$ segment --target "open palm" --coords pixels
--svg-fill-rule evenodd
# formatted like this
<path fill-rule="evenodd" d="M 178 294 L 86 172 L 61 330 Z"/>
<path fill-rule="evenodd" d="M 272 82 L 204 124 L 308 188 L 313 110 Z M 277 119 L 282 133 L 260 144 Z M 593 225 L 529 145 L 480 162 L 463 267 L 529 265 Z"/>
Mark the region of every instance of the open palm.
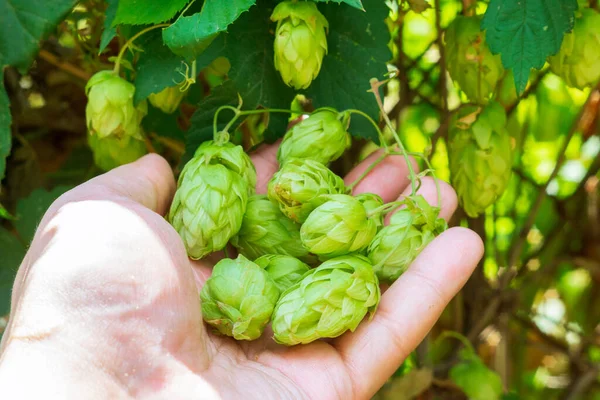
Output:
<path fill-rule="evenodd" d="M 202 322 L 198 293 L 218 257 L 196 262 L 190 261 L 177 234 L 162 216 L 167 212 L 175 187 L 171 169 L 160 156 L 150 155 L 132 164 L 119 168 L 79 186 L 56 201 L 46 214 L 18 273 L 13 292 L 11 316 L 0 350 L 0 387 L 18 387 L 23 397 L 67 398 L 238 399 L 369 399 L 425 336 L 446 305 L 466 281 L 482 255 L 482 243 L 474 233 L 462 228 L 452 228 L 438 237 L 424 250 L 406 273 L 385 292 L 375 317 L 362 323 L 356 331 L 336 339 L 288 348 L 273 343 L 268 330 L 257 342 L 241 342 L 213 335 Z M 355 187 L 355 193 L 376 192 L 387 202 L 396 200 L 408 188 L 407 168 L 400 157 L 389 157 Z M 269 179 L 277 168 L 274 146 L 266 146 L 252 156 L 258 172 L 257 192 L 264 193 Z M 456 196 L 450 186 L 442 184 L 442 217 L 448 219 L 456 208 Z M 419 192 L 431 202 L 437 201 L 434 182 L 425 177 Z M 346 180 L 351 183 L 375 159 L 376 154 L 350 172 Z"/>

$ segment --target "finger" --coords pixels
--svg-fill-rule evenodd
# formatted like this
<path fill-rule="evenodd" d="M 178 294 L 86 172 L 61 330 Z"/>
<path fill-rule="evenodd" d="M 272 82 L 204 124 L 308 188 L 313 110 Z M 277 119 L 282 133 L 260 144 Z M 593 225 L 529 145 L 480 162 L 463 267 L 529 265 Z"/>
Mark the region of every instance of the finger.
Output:
<path fill-rule="evenodd" d="M 357 390 L 356 398 L 370 398 L 396 370 L 410 353 L 421 341 L 433 326 L 448 303 L 467 281 L 483 254 L 483 244 L 479 236 L 472 231 L 464 228 L 452 228 L 439 236 L 422 252 L 411 266 L 388 290 L 382 298 L 378 309 L 371 321 L 363 323 L 355 332 L 342 336 L 335 344 L 351 375 Z"/>
<path fill-rule="evenodd" d="M 403 156 L 389 155 L 379 164 L 359 183 L 353 189 L 353 194 L 368 193 L 374 193 L 380 195 L 386 203 L 397 199 L 410 182 L 409 170 Z M 367 169 L 374 162 L 383 155 L 384 150 L 380 149 L 367 157 L 367 158 L 349 172 L 344 180 L 347 185 L 349 185 L 358 179 Z M 414 159 L 410 158 L 414 172 L 418 170 L 418 166 Z"/>
<path fill-rule="evenodd" d="M 274 174 L 280 168 L 276 157 L 280 141 L 278 141 L 272 144 L 259 147 L 256 151 L 251 154 L 251 158 L 255 166 L 257 174 L 256 194 L 266 194 L 269 181 Z"/>

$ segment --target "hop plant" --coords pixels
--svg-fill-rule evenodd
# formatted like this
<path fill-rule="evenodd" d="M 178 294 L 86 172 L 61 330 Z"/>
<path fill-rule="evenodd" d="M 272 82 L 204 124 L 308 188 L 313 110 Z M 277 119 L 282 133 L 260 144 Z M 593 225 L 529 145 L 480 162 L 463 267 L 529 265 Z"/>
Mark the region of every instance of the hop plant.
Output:
<path fill-rule="evenodd" d="M 323 196 L 326 202 L 313 210 L 301 227 L 300 236 L 303 244 L 310 252 L 319 255 L 322 260 L 355 252 L 359 252 L 367 247 L 377 232 L 376 222 L 368 217 L 367 212 L 361 202 L 352 196 L 342 194 Z"/>
<path fill-rule="evenodd" d="M 200 146 L 193 157 L 185 166 L 178 180 L 178 187 L 168 217 L 170 222 L 180 235 L 186 247 L 189 256 L 194 259 L 199 259 L 212 252 L 222 249 L 233 236 L 237 234 L 241 226 L 249 195 L 255 190 L 256 174 L 253 164 L 241 147 L 229 143 L 218 145 L 209 140 Z"/>
<path fill-rule="evenodd" d="M 446 51 L 448 63 L 448 71 L 454 81 L 458 83 L 460 87 L 471 101 L 481 104 L 487 103 L 490 96 L 494 91 L 497 84 L 504 72 L 500 55 L 493 55 L 487 45 L 484 32 L 480 30 L 481 16 L 458 16 L 450 25 L 445 33 Z"/>
<path fill-rule="evenodd" d="M 369 219 L 375 222 L 376 227 L 378 232 L 383 226 L 384 224 L 384 216 L 382 211 L 375 211 L 384 205 L 384 201 L 379 195 L 371 193 L 363 193 L 355 196 L 357 200 L 361 202 L 366 211 L 369 215 Z"/>
<path fill-rule="evenodd" d="M 88 134 L 88 143 L 92 151 L 95 164 L 104 171 L 107 171 L 122 165 L 135 161 L 147 153 L 146 143 L 131 136 L 124 136 L 120 138 L 115 136 L 110 136 L 102 138 L 98 137 L 98 135 Z"/>
<path fill-rule="evenodd" d="M 381 229 L 370 244 L 368 250 L 368 256 L 379 279 L 386 281 L 394 281 L 405 272 L 420 253 L 433 239 L 447 228 L 447 223 L 439 216 L 439 208 L 429 205 L 423 196 L 418 195 L 405 199 L 406 207 L 399 210 L 393 215 L 388 226 Z"/>
<path fill-rule="evenodd" d="M 265 269 L 278 288 L 282 293 L 290 287 L 301 280 L 301 279 L 310 269 L 308 265 L 296 258 L 291 256 L 270 254 L 271 255 L 265 255 L 255 260 L 256 264 Z"/>
<path fill-rule="evenodd" d="M 494 102 L 483 108 L 472 106 L 462 108 L 453 116 L 449 136 L 449 150 L 451 178 L 458 195 L 461 204 L 467 214 L 472 217 L 476 217 L 490 205 L 494 203 L 507 187 L 511 173 L 511 150 L 510 137 L 505 127 L 506 123 L 506 115 L 503 108 L 499 104 Z"/>
<path fill-rule="evenodd" d="M 326 29 L 328 29 L 328 21 L 318 10 L 314 2 L 310 1 L 283 1 L 276 6 L 271 16 L 271 20 L 277 23 L 274 45 L 274 66 L 280 73 L 284 82 L 295 89 L 306 89 L 318 75 L 321 68 L 323 58 L 327 51 Z"/>
<path fill-rule="evenodd" d="M 266 325 L 269 321 L 280 293 L 276 285 L 264 269 L 240 255 L 237 259 L 223 259 L 214 266 L 212 274 L 203 287 L 200 295 L 202 302 L 202 312 L 204 320 L 222 334 L 233 337 L 237 340 L 254 340 L 261 336 Z"/>
<path fill-rule="evenodd" d="M 367 314 L 373 315 L 380 301 L 379 283 L 368 260 L 361 256 L 342 256 L 327 261 L 306 273 L 300 281 L 287 289 L 280 297 L 272 316 L 272 325 L 275 342 L 286 345 L 306 344 L 321 338 L 335 338 L 349 330 L 354 331 Z"/>
<path fill-rule="evenodd" d="M 231 242 L 241 254 L 253 260 L 268 254 L 278 254 L 292 256 L 312 263 L 314 259 L 303 246 L 300 240 L 300 226 L 283 215 L 279 208 L 264 195 L 255 195 L 249 198 L 241 227 L 237 235 L 232 238 Z"/>
<path fill-rule="evenodd" d="M 181 90 L 181 87 L 177 86 L 172 86 L 164 89 L 158 93 L 153 93 L 149 95 L 149 100 L 153 107 L 158 108 L 165 113 L 170 114 L 174 113 L 178 108 L 181 102 L 187 93 L 187 90 Z"/>
<path fill-rule="evenodd" d="M 293 158 L 308 159 L 320 162 L 325 165 L 339 158 L 350 144 L 350 136 L 346 131 L 349 119 L 347 116 L 328 109 L 322 109 L 316 111 L 307 118 L 290 129 L 285 135 L 278 151 L 277 157 L 280 164 L 284 164 L 286 160 Z"/>
<path fill-rule="evenodd" d="M 311 160 L 289 159 L 273 177 L 268 185 L 268 198 L 277 204 L 284 215 L 293 220 L 300 223 L 304 222 L 312 210 L 324 202 L 320 195 L 335 194 L 342 194 L 346 190 L 342 179 L 329 170 L 326 166 L 316 161 Z"/>
<path fill-rule="evenodd" d="M 88 99 L 86 110 L 86 120 L 88 129 L 91 134 L 103 138 L 110 136 L 122 137 L 130 136 L 142 140 L 141 120 L 147 113 L 147 104 L 144 100 L 136 107 L 133 102 L 133 98 L 135 91 L 135 86 L 121 78 L 112 71 L 105 70 L 97 73 L 91 77 L 85 88 Z"/>
<path fill-rule="evenodd" d="M 565 35 L 560 49 L 558 54 L 549 58 L 549 62 L 552 72 L 564 79 L 568 86 L 583 89 L 588 86 L 594 85 L 600 78 L 600 31 L 598 28 L 600 25 L 600 13 L 593 9 L 589 8 L 582 9 L 582 15 L 575 20 L 573 31 Z"/>

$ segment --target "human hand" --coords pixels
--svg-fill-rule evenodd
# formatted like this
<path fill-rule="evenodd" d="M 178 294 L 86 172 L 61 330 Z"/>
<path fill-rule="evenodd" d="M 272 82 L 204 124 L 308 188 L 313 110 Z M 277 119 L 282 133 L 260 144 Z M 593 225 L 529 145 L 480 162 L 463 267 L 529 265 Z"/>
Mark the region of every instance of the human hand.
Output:
<path fill-rule="evenodd" d="M 463 228 L 451 228 L 435 239 L 418 257 L 410 268 L 383 295 L 377 312 L 371 321 L 364 321 L 354 333 L 348 333 L 336 339 L 288 348 L 274 343 L 267 332 L 256 342 L 239 342 L 212 334 L 202 321 L 198 292 L 218 259 L 216 255 L 198 262 L 189 260 L 177 232 L 161 217 L 167 212 L 175 187 L 171 169 L 160 156 L 149 155 L 134 163 L 121 167 L 81 185 L 59 198 L 46 213 L 17 275 L 13 291 L 11 317 L 0 348 L 0 385 L 5 393 L 19 393 L 22 398 L 82 398 L 255 399 L 368 399 L 379 389 L 429 331 L 449 301 L 463 286 L 483 254 L 483 246 L 477 234 Z M 406 164 L 394 155 L 379 165 L 355 188 L 354 193 L 375 192 L 387 202 L 396 200 L 403 192 L 409 193 Z M 257 192 L 264 193 L 269 179 L 277 168 L 274 146 L 267 146 L 252 156 L 258 172 Z M 457 208 L 456 195 L 450 186 L 441 182 L 442 199 L 441 216 L 447 220 Z M 424 178 L 420 192 L 429 202 L 436 203 L 436 188 L 431 178 Z M 373 155 L 346 176 L 346 183 L 353 182 L 378 155 Z"/>

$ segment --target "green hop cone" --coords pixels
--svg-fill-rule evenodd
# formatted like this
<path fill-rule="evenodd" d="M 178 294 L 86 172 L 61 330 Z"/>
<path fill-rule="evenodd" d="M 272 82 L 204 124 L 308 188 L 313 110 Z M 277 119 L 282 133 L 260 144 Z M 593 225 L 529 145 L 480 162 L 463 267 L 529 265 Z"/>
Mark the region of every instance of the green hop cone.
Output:
<path fill-rule="evenodd" d="M 594 9 L 588 8 L 582 9 L 582 15 L 574 21 L 573 32 L 565 34 L 559 53 L 549 58 L 549 62 L 552 72 L 563 78 L 568 86 L 574 87 L 580 89 L 596 84 L 600 78 L 600 28 L 600 13 Z"/>
<path fill-rule="evenodd" d="M 135 161 L 147 153 L 147 148 L 145 142 L 137 139 L 131 136 L 124 136 L 120 138 L 116 136 L 110 136 L 101 138 L 93 134 L 88 134 L 88 143 L 92 151 L 95 164 L 104 171 L 107 171 L 122 165 Z"/>
<path fill-rule="evenodd" d="M 447 224 L 443 219 L 438 217 L 439 209 L 428 204 L 424 197 L 419 195 L 405 199 L 406 207 L 399 210 L 391 217 L 390 224 L 379 231 L 369 246 L 368 251 L 368 256 L 379 279 L 383 281 L 394 281 L 405 272 L 420 253 L 433 239 L 447 228 Z"/>
<path fill-rule="evenodd" d="M 303 244 L 311 253 L 319 255 L 321 259 L 325 259 L 361 251 L 367 247 L 377 232 L 376 222 L 368 217 L 364 206 L 359 200 L 349 195 L 339 194 L 323 196 L 326 202 L 314 209 L 302 225 L 300 232 L 300 236 Z"/>
<path fill-rule="evenodd" d="M 461 204 L 467 214 L 471 217 L 476 217 L 489 206 L 494 203 L 507 187 L 511 173 L 511 138 L 505 127 L 506 123 L 506 115 L 503 108 L 499 104 L 494 102 L 483 108 L 472 106 L 462 108 L 454 115 L 450 126 L 449 141 L 450 171 L 453 185 L 457 192 Z"/>
<path fill-rule="evenodd" d="M 278 288 L 282 293 L 291 286 L 300 281 L 303 276 L 310 270 L 309 266 L 295 257 L 284 255 L 269 254 L 262 256 L 254 261 L 256 264 L 265 269 Z"/>
<path fill-rule="evenodd" d="M 168 114 L 172 114 L 178 109 L 181 102 L 187 93 L 187 90 L 183 92 L 179 86 L 172 86 L 164 89 L 158 93 L 153 93 L 149 95 L 149 102 L 155 107 Z"/>
<path fill-rule="evenodd" d="M 383 227 L 384 223 L 384 217 L 383 212 L 378 210 L 384 205 L 384 201 L 379 195 L 371 193 L 363 193 L 355 196 L 357 200 L 361 202 L 365 209 L 367 213 L 372 214 L 368 217 L 374 221 L 378 231 Z"/>
<path fill-rule="evenodd" d="M 284 164 L 290 158 L 310 159 L 326 165 L 339 158 L 350 144 L 350 136 L 347 132 L 348 120 L 344 115 L 328 109 L 322 109 L 312 113 L 309 117 L 292 127 L 285 135 L 277 153 L 277 157 L 280 164 Z"/>
<path fill-rule="evenodd" d="M 371 265 L 364 256 L 342 256 L 326 261 L 315 269 L 310 270 L 299 282 L 290 287 L 281 295 L 272 316 L 272 325 L 275 342 L 286 345 L 306 344 L 321 338 L 335 338 L 349 330 L 354 331 L 367 314 L 373 315 L 380 301 L 380 292 L 379 283 Z"/>
<path fill-rule="evenodd" d="M 314 258 L 303 246 L 300 240 L 300 226 L 283 215 L 278 206 L 274 204 L 264 195 L 255 195 L 249 198 L 241 227 L 237 235 L 231 239 L 231 243 L 237 248 L 240 253 L 252 260 L 267 254 L 278 254 L 292 256 L 308 262 L 315 262 Z"/>
<path fill-rule="evenodd" d="M 320 195 L 341 194 L 346 191 L 343 180 L 322 164 L 312 160 L 289 159 L 272 178 L 268 186 L 268 195 L 269 199 L 279 205 L 281 211 L 289 218 L 300 223 L 304 222 L 312 210 L 324 202 Z"/>
<path fill-rule="evenodd" d="M 485 39 L 485 33 L 480 30 L 481 16 L 458 16 L 450 25 L 445 32 L 446 52 L 448 63 L 448 71 L 452 78 L 460 87 L 471 101 L 481 104 L 486 104 L 490 96 L 494 91 L 504 72 L 500 55 L 493 55 L 488 46 Z"/>
<path fill-rule="evenodd" d="M 323 58 L 327 51 L 326 29 L 328 28 L 328 21 L 319 11 L 315 3 L 311 1 L 283 1 L 276 6 L 271 16 L 271 20 L 277 23 L 274 45 L 274 66 L 280 73 L 284 82 L 295 89 L 306 89 L 318 75 L 321 68 Z"/>
<path fill-rule="evenodd" d="M 228 143 L 221 146 L 208 141 L 198 148 L 194 156 L 185 166 L 178 180 L 178 187 L 168 217 L 170 222 L 180 235 L 191 258 L 198 259 L 210 253 L 224 248 L 229 240 L 239 232 L 247 204 L 249 194 L 253 192 L 256 179 L 254 167 L 249 158 L 239 146 Z"/>
<path fill-rule="evenodd" d="M 135 86 L 121 78 L 112 71 L 105 70 L 97 73 L 89 79 L 85 89 L 88 99 L 86 110 L 86 121 L 89 132 L 102 138 L 113 135 L 118 137 L 131 136 L 141 140 L 142 138 L 141 121 L 147 113 L 147 104 L 144 100 L 135 107 L 133 101 Z"/>
<path fill-rule="evenodd" d="M 230 336 L 238 340 L 253 340 L 260 337 L 269 321 L 280 293 L 276 285 L 264 269 L 240 255 L 237 259 L 223 259 L 214 266 L 211 277 L 207 280 L 201 292 L 202 312 L 205 321 L 223 335 Z"/>

